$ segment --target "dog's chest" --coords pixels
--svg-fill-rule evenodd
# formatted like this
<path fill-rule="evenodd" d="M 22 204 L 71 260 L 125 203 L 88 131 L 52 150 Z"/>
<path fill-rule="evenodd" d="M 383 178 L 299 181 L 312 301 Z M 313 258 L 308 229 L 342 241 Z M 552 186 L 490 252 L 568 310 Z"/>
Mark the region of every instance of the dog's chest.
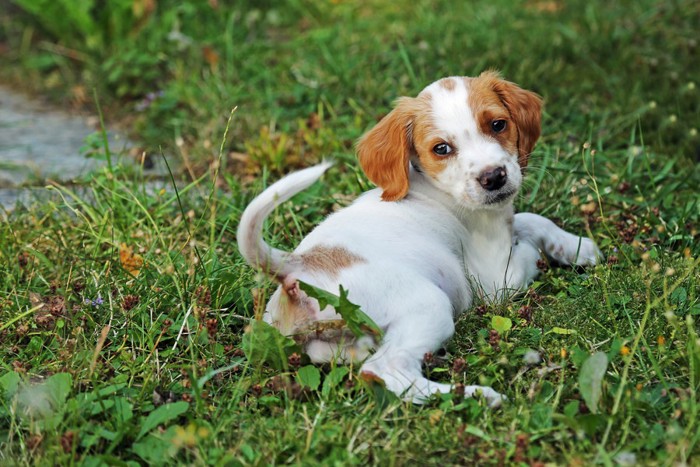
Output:
<path fill-rule="evenodd" d="M 472 285 L 478 293 L 494 297 L 502 290 L 511 286 L 508 280 L 516 266 L 511 260 L 512 244 L 512 238 L 509 232 L 496 230 L 491 232 L 468 232 L 468 248 L 464 249 L 465 270 Z"/>

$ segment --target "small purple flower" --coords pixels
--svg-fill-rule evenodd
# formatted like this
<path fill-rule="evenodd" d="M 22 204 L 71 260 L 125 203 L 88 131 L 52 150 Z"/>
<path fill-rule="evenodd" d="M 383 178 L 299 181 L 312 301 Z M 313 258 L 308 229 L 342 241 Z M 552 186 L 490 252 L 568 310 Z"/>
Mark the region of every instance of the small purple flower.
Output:
<path fill-rule="evenodd" d="M 159 91 L 147 93 L 145 97 L 138 103 L 136 104 L 135 109 L 140 112 L 145 110 L 150 107 L 153 102 L 164 95 L 166 93 L 162 90 Z"/>
<path fill-rule="evenodd" d="M 104 303 L 103 299 L 99 294 L 96 299 L 92 300 L 88 299 L 84 299 L 84 303 L 87 305 L 90 305 L 94 307 L 98 307 Z"/>

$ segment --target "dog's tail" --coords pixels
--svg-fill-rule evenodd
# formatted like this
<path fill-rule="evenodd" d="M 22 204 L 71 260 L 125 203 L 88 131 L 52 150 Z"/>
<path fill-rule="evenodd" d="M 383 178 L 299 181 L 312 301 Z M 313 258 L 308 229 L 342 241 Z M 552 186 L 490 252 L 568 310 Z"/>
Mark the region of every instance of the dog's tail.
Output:
<path fill-rule="evenodd" d="M 295 266 L 292 254 L 272 247 L 264 241 L 262 235 L 264 220 L 275 208 L 314 183 L 332 164 L 331 162 L 324 162 L 315 166 L 290 174 L 273 184 L 253 200 L 246 208 L 241 217 L 237 232 L 237 239 L 239 251 L 248 263 L 252 266 L 276 277 L 281 280 L 289 274 Z"/>

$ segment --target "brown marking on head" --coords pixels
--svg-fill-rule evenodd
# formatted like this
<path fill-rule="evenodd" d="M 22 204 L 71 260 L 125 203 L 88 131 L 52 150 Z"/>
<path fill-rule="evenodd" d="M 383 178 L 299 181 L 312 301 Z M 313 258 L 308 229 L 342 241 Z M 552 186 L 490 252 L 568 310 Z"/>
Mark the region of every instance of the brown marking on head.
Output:
<path fill-rule="evenodd" d="M 504 80 L 495 71 L 486 71 L 479 76 L 469 81 L 469 103 L 476 118 L 482 133 L 493 137 L 510 152 L 517 152 L 519 165 L 525 169 L 529 157 L 541 133 L 541 116 L 542 100 L 537 94 L 523 89 L 511 82 Z M 491 123 L 498 119 L 505 119 L 507 123 L 506 129 L 500 133 L 495 133 L 491 127 Z"/>
<path fill-rule="evenodd" d="M 456 87 L 456 83 L 454 79 L 452 78 L 443 78 L 438 81 L 438 84 L 445 89 L 449 91 L 453 91 Z"/>
<path fill-rule="evenodd" d="M 448 160 L 457 156 L 457 152 L 444 156 L 437 155 L 432 149 L 437 145 L 443 143 L 447 144 L 454 148 L 456 146 L 453 141 L 454 137 L 450 137 L 444 138 L 436 126 L 434 121 L 430 113 L 426 112 L 416 116 L 413 127 L 413 143 L 419 166 L 421 171 L 435 178 L 445 169 Z"/>
<path fill-rule="evenodd" d="M 398 99 L 394 109 L 369 131 L 362 136 L 357 145 L 357 151 L 360 164 L 367 177 L 376 185 L 383 190 L 382 199 L 386 201 L 394 201 L 404 198 L 408 192 L 409 186 L 409 160 L 414 150 L 412 133 L 414 129 L 414 122 L 417 115 L 427 115 L 429 111 L 429 94 L 415 98 L 403 97 Z"/>
<path fill-rule="evenodd" d="M 317 245 L 300 255 L 303 267 L 307 270 L 327 273 L 333 276 L 337 276 L 342 269 L 348 268 L 356 264 L 366 262 L 366 259 L 350 251 L 343 247 L 333 246 Z"/>

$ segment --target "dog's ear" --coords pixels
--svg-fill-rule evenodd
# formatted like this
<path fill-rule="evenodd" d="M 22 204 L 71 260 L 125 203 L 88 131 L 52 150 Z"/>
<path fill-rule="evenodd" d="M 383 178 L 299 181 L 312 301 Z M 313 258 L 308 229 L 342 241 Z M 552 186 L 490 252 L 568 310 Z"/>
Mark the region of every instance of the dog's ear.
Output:
<path fill-rule="evenodd" d="M 498 95 L 510 113 L 516 125 L 518 132 L 518 161 L 522 169 L 526 167 L 530 155 L 541 133 L 541 122 L 542 100 L 536 93 L 525 90 L 513 83 L 501 79 L 496 73 L 488 72 L 481 75 L 489 74 L 493 79 L 492 88 Z"/>
<path fill-rule="evenodd" d="M 376 185 L 383 190 L 382 197 L 383 201 L 396 201 L 405 197 L 409 188 L 409 159 L 413 150 L 412 133 L 412 126 L 417 106 L 415 98 L 403 97 L 397 100 L 394 109 L 369 131 L 362 136 L 357 145 L 357 151 L 360 164 L 367 177 Z"/>

